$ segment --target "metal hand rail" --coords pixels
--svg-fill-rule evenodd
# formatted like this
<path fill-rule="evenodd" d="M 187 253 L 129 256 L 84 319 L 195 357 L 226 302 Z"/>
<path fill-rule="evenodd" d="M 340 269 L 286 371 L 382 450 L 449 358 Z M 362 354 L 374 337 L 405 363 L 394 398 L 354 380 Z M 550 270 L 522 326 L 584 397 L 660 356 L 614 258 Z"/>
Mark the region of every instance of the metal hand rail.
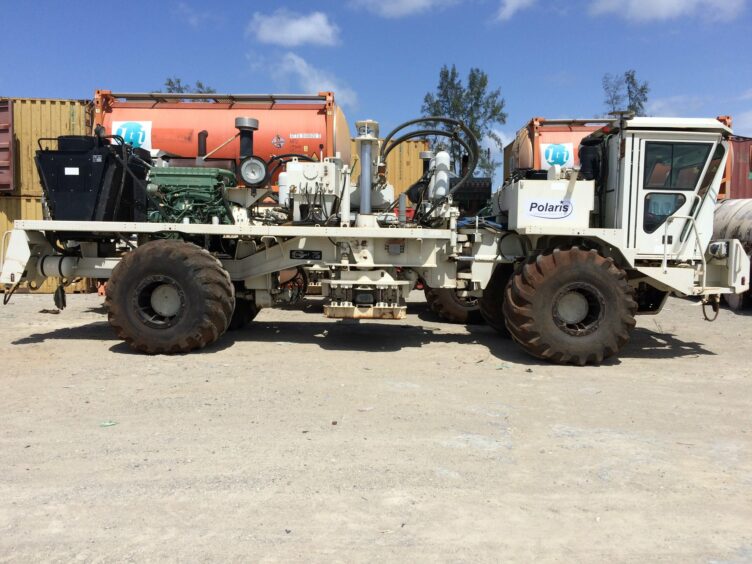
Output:
<path fill-rule="evenodd" d="M 670 224 L 677 219 L 683 219 L 687 220 L 695 236 L 695 243 L 694 247 L 699 247 L 702 267 L 702 285 L 701 287 L 703 294 L 706 286 L 706 274 L 707 264 L 703 250 L 700 245 L 700 238 L 694 216 L 675 215 L 667 218 L 664 229 L 664 241 L 663 239 L 664 248 L 662 266 L 663 272 L 665 275 L 668 271 L 667 261 L 668 263 L 668 229 Z"/>
<path fill-rule="evenodd" d="M 118 99 L 140 101 L 199 100 L 225 100 L 233 102 L 267 102 L 271 103 L 280 102 L 293 102 L 298 101 L 303 102 L 307 102 L 319 101 L 324 102 L 328 99 L 326 95 L 318 94 L 314 95 L 284 94 L 239 94 L 217 93 L 163 93 L 159 92 L 145 93 L 130 93 L 112 92 L 111 97 Z"/>

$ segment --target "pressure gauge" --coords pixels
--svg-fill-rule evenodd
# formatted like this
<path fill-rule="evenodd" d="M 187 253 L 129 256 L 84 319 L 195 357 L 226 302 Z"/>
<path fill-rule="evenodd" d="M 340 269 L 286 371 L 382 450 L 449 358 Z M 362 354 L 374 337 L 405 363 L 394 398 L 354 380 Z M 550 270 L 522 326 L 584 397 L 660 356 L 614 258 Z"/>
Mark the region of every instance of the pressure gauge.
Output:
<path fill-rule="evenodd" d="M 259 157 L 255 156 L 250 156 L 242 160 L 240 166 L 240 175 L 245 184 L 252 187 L 258 187 L 262 185 L 266 182 L 268 172 L 265 161 Z"/>

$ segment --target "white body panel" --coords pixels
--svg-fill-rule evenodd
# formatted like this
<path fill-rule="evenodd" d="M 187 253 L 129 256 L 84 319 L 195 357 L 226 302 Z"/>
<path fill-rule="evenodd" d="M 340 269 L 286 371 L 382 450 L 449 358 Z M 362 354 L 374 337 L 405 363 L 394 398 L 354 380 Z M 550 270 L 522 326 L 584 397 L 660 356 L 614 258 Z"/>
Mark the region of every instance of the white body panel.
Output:
<path fill-rule="evenodd" d="M 508 229 L 517 230 L 535 226 L 544 230 L 550 228 L 588 228 L 590 224 L 590 217 L 594 204 L 594 183 L 590 181 L 571 181 L 564 179 L 560 180 L 520 180 L 506 187 L 495 195 L 500 211 L 508 213 Z"/>

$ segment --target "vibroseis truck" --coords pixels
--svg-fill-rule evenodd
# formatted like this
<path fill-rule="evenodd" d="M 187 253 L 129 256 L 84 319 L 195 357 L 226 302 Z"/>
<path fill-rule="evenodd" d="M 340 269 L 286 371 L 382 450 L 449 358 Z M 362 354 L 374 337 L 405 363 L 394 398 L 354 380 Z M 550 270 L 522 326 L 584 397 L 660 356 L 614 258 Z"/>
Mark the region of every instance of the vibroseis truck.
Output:
<path fill-rule="evenodd" d="M 351 181 L 352 164 L 336 157 L 319 160 L 293 155 L 285 159 L 276 203 L 268 206 L 270 162 L 253 154 L 253 133 L 259 123 L 251 116 L 235 118 L 242 154 L 238 169 L 172 166 L 164 156 L 154 159 L 115 136 L 65 137 L 40 148 L 37 159 L 51 220 L 18 221 L 4 239 L 1 281 L 8 299 L 20 284 L 39 285 L 46 277 L 108 279 L 105 305 L 114 331 L 138 351 L 151 354 L 184 353 L 216 341 L 228 328 L 251 321 L 259 309 L 286 302 L 291 290 L 280 273 L 315 268 L 329 272 L 322 282 L 326 317 L 403 319 L 407 294 L 419 281 L 431 288 L 450 290 L 460 298 L 477 299 L 486 322 L 536 357 L 557 363 L 596 364 L 617 353 L 627 342 L 638 314 L 658 314 L 670 294 L 695 297 L 717 310 L 719 295 L 748 289 L 749 259 L 736 239 L 711 240 L 716 196 L 727 156 L 730 129 L 715 119 L 644 118 L 621 115 L 586 138 L 579 149 L 581 169 L 516 170 L 493 196 L 490 213 L 478 217 L 461 217 L 452 197 L 472 175 L 479 157 L 478 141 L 462 122 L 436 116 L 405 122 L 380 140 L 377 122 L 357 121 L 356 151 L 362 171 L 356 184 Z M 430 136 L 443 139 L 427 157 L 425 172 L 407 192 L 416 213 L 408 220 L 406 195 L 393 201 L 385 156 L 406 140 Z M 452 162 L 450 145 L 462 147 L 465 164 Z M 55 301 L 64 306 L 62 284 Z"/>

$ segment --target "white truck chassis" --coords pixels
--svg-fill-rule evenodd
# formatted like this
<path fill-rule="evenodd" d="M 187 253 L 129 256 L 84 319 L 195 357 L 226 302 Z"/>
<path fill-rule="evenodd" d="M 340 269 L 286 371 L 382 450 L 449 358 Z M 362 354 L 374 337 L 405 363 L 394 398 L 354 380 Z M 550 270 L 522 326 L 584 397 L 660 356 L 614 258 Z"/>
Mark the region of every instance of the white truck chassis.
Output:
<path fill-rule="evenodd" d="M 386 215 L 370 210 L 371 180 L 361 178 L 359 215 L 351 217 L 350 193 L 335 182 L 330 193 L 347 194 L 335 227 L 324 224 L 290 225 L 172 223 L 85 221 L 18 221 L 3 238 L 1 283 L 6 285 L 6 300 L 22 282 L 36 287 L 49 277 L 60 277 L 64 284 L 80 277 L 108 279 L 106 303 L 114 330 L 137 350 L 148 353 L 187 352 L 215 341 L 229 326 L 239 326 L 253 318 L 260 307 L 273 307 L 282 295 L 279 272 L 306 267 L 328 270 L 330 276 L 321 280 L 322 292 L 328 299 L 324 314 L 336 318 L 403 318 L 407 294 L 419 281 L 430 288 L 450 290 L 460 297 L 478 299 L 484 319 L 536 357 L 559 363 L 598 364 L 626 344 L 637 314 L 658 314 L 668 295 L 697 296 L 717 310 L 719 295 L 748 290 L 749 260 L 738 240 L 711 241 L 713 208 L 726 157 L 728 128 L 713 120 L 666 120 L 638 118 L 617 120 L 601 142 L 604 158 L 611 159 L 611 176 L 590 181 L 577 171 L 553 168 L 543 177 L 514 177 L 493 197 L 493 213 L 487 217 L 460 218 L 447 182 L 449 157 L 435 156 L 423 206 L 427 227 L 404 221 L 385 225 Z M 319 165 L 299 166 L 300 174 L 343 175 L 349 185 L 349 168 L 328 159 Z M 234 254 L 211 253 L 191 242 L 203 237 L 234 241 Z M 362 162 L 371 162 L 375 174 L 383 162 L 368 157 L 376 139 L 368 133 L 360 137 Z M 690 187 L 677 186 L 671 168 L 683 170 L 695 180 Z M 688 158 L 672 161 L 674 152 L 688 149 Z M 297 211 L 301 202 L 291 185 Z M 330 211 L 336 198 L 326 202 Z"/>

